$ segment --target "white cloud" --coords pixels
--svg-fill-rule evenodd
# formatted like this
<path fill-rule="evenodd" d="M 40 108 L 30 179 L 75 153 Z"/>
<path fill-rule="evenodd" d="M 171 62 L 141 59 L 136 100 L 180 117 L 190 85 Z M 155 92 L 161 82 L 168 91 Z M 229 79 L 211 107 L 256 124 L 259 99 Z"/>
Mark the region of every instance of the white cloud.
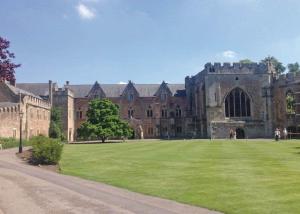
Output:
<path fill-rule="evenodd" d="M 79 3 L 76 7 L 77 11 L 79 15 L 82 19 L 91 19 L 95 18 L 95 14 L 94 11 L 82 3 Z"/>
<path fill-rule="evenodd" d="M 125 82 L 121 81 L 117 84 L 128 84 Z"/>
<path fill-rule="evenodd" d="M 223 52 L 222 51 L 222 56 L 225 58 L 233 59 L 237 57 L 237 53 L 231 50 L 227 50 Z"/>

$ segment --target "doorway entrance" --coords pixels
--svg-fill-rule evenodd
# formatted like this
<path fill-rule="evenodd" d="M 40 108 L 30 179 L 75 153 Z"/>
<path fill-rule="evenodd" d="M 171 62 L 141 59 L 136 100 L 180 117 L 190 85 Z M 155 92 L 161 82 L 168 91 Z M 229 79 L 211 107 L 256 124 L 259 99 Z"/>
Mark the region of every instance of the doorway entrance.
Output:
<path fill-rule="evenodd" d="M 236 138 L 239 139 L 244 139 L 245 137 L 245 133 L 244 129 L 240 128 L 237 128 L 236 131 Z"/>

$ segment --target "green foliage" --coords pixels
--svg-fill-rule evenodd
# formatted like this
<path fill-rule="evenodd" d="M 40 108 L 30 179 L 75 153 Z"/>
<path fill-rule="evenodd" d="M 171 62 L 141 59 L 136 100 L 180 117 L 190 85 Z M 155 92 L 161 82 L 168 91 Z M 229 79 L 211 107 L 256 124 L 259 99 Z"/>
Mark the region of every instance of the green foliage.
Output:
<path fill-rule="evenodd" d="M 292 63 L 288 64 L 287 68 L 288 66 L 288 72 L 293 73 L 295 73 L 300 72 L 300 67 L 298 62 L 294 63 Z"/>
<path fill-rule="evenodd" d="M 56 164 L 60 160 L 62 152 L 63 146 L 63 144 L 57 139 L 53 139 L 42 136 L 38 136 L 34 137 L 30 140 L 32 144 L 33 151 L 32 152 L 32 160 L 31 158 L 32 163 L 37 164 Z"/>
<path fill-rule="evenodd" d="M 287 109 L 286 110 L 288 114 L 294 114 L 295 112 L 295 102 L 296 104 L 295 99 L 293 95 L 294 94 L 288 93 L 286 97 L 286 105 Z"/>
<path fill-rule="evenodd" d="M 62 111 L 58 108 L 54 107 L 51 110 L 51 118 L 49 130 L 49 137 L 64 140 L 64 136 L 62 130 L 61 112 Z"/>
<path fill-rule="evenodd" d="M 119 116 L 119 110 L 117 105 L 112 103 L 110 100 L 106 99 L 101 100 L 97 99 L 93 99 L 89 104 L 89 108 L 87 114 L 88 120 L 82 124 L 80 128 L 78 129 L 78 133 L 79 137 L 86 139 L 95 137 L 102 140 L 104 143 L 106 139 L 110 137 L 127 137 L 131 136 L 132 130 L 129 126 L 127 122 L 121 120 Z"/>
<path fill-rule="evenodd" d="M 254 62 L 249 59 L 243 59 L 239 61 L 239 63 L 244 64 L 250 64 Z"/>
<path fill-rule="evenodd" d="M 0 144 L 2 144 L 3 149 L 5 149 L 17 147 L 19 146 L 19 139 L 11 138 L 0 138 Z M 22 140 L 22 145 L 25 146 L 30 146 L 31 144 L 31 142 L 26 140 Z"/>
<path fill-rule="evenodd" d="M 267 57 L 260 62 L 267 64 L 270 63 L 274 66 L 274 68 L 277 74 L 282 74 L 285 70 L 285 68 L 282 63 L 278 61 L 275 57 L 271 56 L 269 56 Z"/>

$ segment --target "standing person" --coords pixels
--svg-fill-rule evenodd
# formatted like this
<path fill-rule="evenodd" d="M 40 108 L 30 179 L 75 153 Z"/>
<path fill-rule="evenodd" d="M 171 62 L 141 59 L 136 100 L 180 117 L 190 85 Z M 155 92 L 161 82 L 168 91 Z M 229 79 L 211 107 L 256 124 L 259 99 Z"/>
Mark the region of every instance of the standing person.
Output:
<path fill-rule="evenodd" d="M 233 129 L 230 129 L 229 134 L 229 138 L 232 139 L 233 137 L 233 133 L 234 135 Z"/>
<path fill-rule="evenodd" d="M 283 131 L 283 136 L 285 140 L 287 139 L 288 133 L 286 128 L 284 128 Z"/>
<path fill-rule="evenodd" d="M 274 133 L 275 135 L 275 140 L 278 141 L 280 137 L 280 132 L 278 128 L 277 127 Z"/>
<path fill-rule="evenodd" d="M 233 134 L 233 137 L 235 141 L 237 136 L 236 130 L 235 130 Z"/>

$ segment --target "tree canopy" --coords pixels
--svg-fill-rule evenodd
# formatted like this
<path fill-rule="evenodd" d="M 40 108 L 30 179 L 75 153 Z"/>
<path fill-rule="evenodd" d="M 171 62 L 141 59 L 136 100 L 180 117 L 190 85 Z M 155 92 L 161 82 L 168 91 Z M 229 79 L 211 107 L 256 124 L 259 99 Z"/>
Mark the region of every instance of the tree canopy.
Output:
<path fill-rule="evenodd" d="M 282 74 L 285 70 L 285 68 L 282 63 L 277 60 L 274 56 L 269 56 L 267 57 L 260 62 L 262 62 L 266 64 L 271 63 L 274 67 L 275 70 L 277 74 Z"/>
<path fill-rule="evenodd" d="M 288 69 L 288 72 L 295 73 L 300 72 L 300 67 L 298 62 L 294 63 L 291 63 L 287 65 Z"/>
<path fill-rule="evenodd" d="M 78 135 L 84 139 L 93 138 L 101 139 L 102 142 L 105 142 L 106 139 L 110 137 L 128 137 L 132 135 L 132 130 L 129 126 L 127 122 L 121 120 L 119 116 L 119 109 L 117 105 L 112 103 L 109 99 L 93 99 L 89 104 L 89 108 L 87 112 L 87 116 L 88 118 L 86 122 L 84 122 L 78 130 Z"/>
<path fill-rule="evenodd" d="M 0 38 L 0 81 L 9 81 L 13 86 L 15 83 L 15 68 L 19 67 L 21 65 L 19 64 L 14 64 L 11 60 L 16 57 L 15 56 L 13 52 L 12 54 L 8 49 L 10 45 L 10 42 L 7 40 L 1 37 Z"/>
<path fill-rule="evenodd" d="M 247 59 L 243 59 L 239 61 L 239 63 L 244 64 L 250 64 L 254 62 L 252 61 L 251 60 L 246 58 Z"/>

